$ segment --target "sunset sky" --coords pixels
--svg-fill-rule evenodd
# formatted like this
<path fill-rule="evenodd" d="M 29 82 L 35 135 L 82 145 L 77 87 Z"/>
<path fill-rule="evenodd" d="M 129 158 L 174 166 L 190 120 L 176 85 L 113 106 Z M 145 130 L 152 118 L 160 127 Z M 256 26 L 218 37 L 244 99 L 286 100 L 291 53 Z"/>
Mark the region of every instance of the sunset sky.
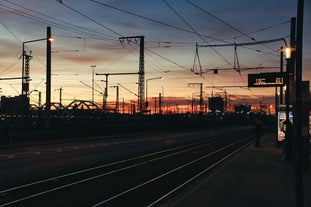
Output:
<path fill-rule="evenodd" d="M 262 68 L 255 70 L 243 70 L 239 73 L 234 68 L 234 50 L 232 46 L 211 48 L 207 47 L 198 48 L 198 52 L 203 70 L 203 76 L 198 76 L 198 62 L 195 58 L 195 44 L 207 45 L 249 42 L 285 38 L 289 43 L 290 18 L 296 16 L 297 10 L 297 1 L 291 0 L 238 0 L 234 1 L 226 0 L 64 0 L 0 0 L 0 78 L 15 77 L 21 77 L 22 62 L 20 58 L 22 53 L 22 42 L 44 38 L 46 34 L 46 27 L 51 26 L 55 40 L 52 44 L 52 102 L 59 102 L 59 88 L 63 89 L 63 103 L 68 103 L 75 99 L 91 100 L 92 70 L 91 65 L 96 65 L 94 73 L 138 73 L 139 45 L 132 43 L 120 43 L 119 37 L 136 36 L 145 36 L 145 79 L 160 77 L 165 78 L 149 81 L 148 86 L 148 97 L 154 97 L 163 92 L 166 97 L 179 97 L 188 99 L 200 89 L 188 87 L 188 83 L 203 83 L 205 100 L 213 94 L 220 94 L 224 91 L 211 86 L 227 86 L 224 90 L 234 99 L 249 101 L 254 98 L 269 102 L 274 102 L 269 97 L 275 94 L 274 88 L 248 89 L 232 86 L 247 86 L 247 73 L 255 73 L 279 71 L 280 60 L 279 49 L 284 46 L 284 42 L 280 41 L 262 45 L 254 45 L 236 48 L 240 68 Z M 45 55 L 46 45 L 44 41 L 26 44 L 28 52 L 32 51 L 32 59 L 30 65 L 30 91 L 37 90 L 42 92 L 42 101 L 45 102 Z M 109 84 L 108 101 L 114 101 L 116 90 L 110 87 L 119 84 L 128 89 L 120 88 L 120 99 L 131 100 L 138 100 L 132 92 L 137 93 L 138 74 L 125 76 L 109 76 Z M 305 1 L 304 19 L 303 72 L 303 80 L 310 80 L 311 74 L 311 1 Z M 0 81 L 1 95 L 10 96 L 18 96 L 21 92 L 21 79 L 17 80 L 4 80 Z M 104 86 L 104 76 L 95 76 L 95 101 L 101 103 Z M 37 93 L 33 92 L 30 97 L 32 102 L 37 102 L 38 98 Z M 211 69 L 219 69 L 218 74 L 214 74 Z"/>

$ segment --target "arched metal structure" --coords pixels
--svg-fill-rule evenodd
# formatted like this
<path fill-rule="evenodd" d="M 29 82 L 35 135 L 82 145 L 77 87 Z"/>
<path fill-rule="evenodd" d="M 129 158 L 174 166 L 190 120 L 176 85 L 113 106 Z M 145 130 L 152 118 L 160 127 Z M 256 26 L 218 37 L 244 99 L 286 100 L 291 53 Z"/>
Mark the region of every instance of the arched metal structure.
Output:
<path fill-rule="evenodd" d="M 98 110 L 100 109 L 99 106 L 94 103 L 94 102 L 86 100 L 73 100 L 67 107 L 66 105 L 66 109 L 69 110 L 75 109 L 84 110 Z"/>

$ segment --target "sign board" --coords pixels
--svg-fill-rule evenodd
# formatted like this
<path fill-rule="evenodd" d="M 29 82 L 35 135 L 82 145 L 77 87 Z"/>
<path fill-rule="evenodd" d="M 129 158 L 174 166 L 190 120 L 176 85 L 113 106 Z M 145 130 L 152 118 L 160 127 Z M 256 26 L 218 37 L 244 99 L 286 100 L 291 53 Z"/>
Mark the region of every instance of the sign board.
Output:
<path fill-rule="evenodd" d="M 280 73 L 274 72 L 276 73 L 266 73 L 252 74 L 248 74 L 248 87 L 274 87 L 279 86 L 277 87 L 284 86 L 286 82 L 286 78 L 285 73 L 278 72 Z"/>

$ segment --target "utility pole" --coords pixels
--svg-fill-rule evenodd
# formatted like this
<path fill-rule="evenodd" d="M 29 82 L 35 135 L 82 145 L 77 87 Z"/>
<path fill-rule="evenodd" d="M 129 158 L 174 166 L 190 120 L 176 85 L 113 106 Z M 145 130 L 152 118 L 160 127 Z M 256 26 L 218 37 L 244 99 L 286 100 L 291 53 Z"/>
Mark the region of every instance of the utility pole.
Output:
<path fill-rule="evenodd" d="M 94 104 L 94 69 L 96 66 L 97 65 L 92 65 L 90 66 L 92 69 L 92 101 Z"/>
<path fill-rule="evenodd" d="M 41 111 L 41 91 L 38 91 L 38 97 L 39 95 L 38 100 L 38 106 Z"/>
<path fill-rule="evenodd" d="M 287 128 L 285 138 L 286 142 L 286 151 L 287 159 L 290 161 L 294 160 L 293 159 L 293 143 L 294 139 L 293 124 L 293 120 L 290 119 L 291 114 L 293 113 L 295 92 L 294 89 L 294 70 L 295 66 L 294 66 L 296 54 L 294 50 L 290 50 L 289 54 L 286 54 L 290 56 L 291 57 L 286 57 L 286 79 L 287 79 L 285 95 L 286 115 L 286 122 Z M 296 36 L 296 18 L 292 16 L 291 20 L 290 33 L 290 48 L 295 48 Z"/>
<path fill-rule="evenodd" d="M 296 71 L 295 75 L 296 85 L 296 92 L 295 109 L 294 114 L 295 136 L 295 142 L 294 146 L 295 156 L 295 173 L 296 195 L 296 207 L 304 207 L 303 174 L 303 133 L 302 126 L 304 125 L 302 121 L 302 71 L 303 39 L 303 22 L 304 4 L 304 0 L 298 0 L 297 11 L 297 24 L 296 35 L 297 33 L 296 42 Z"/>
<path fill-rule="evenodd" d="M 115 112 L 118 113 L 119 111 L 119 86 L 111 86 L 112 88 L 116 88 L 116 99 L 115 108 Z"/>
<path fill-rule="evenodd" d="M 282 46 L 280 49 L 280 72 L 282 73 L 284 72 L 283 65 L 284 55 L 283 51 L 284 49 Z M 281 86 L 280 89 L 280 99 L 279 104 L 283 104 L 283 86 Z"/>
<path fill-rule="evenodd" d="M 102 81 L 106 83 L 105 86 L 105 88 L 103 102 L 103 109 L 105 113 L 107 109 L 107 105 L 108 89 L 108 76 L 111 75 L 130 75 L 139 74 L 137 73 L 103 73 L 105 74 L 100 73 L 96 73 L 96 75 L 104 75 L 106 76 L 105 80 Z"/>
<path fill-rule="evenodd" d="M 161 114 L 163 114 L 162 111 L 162 103 L 163 99 L 162 101 L 163 98 L 161 93 L 159 93 L 159 114 L 163 115 Z"/>
<path fill-rule="evenodd" d="M 116 84 L 118 85 L 129 92 L 133 94 L 137 97 L 138 97 L 138 95 L 132 91 L 125 87 L 119 83 Z"/>
<path fill-rule="evenodd" d="M 59 102 L 61 106 L 62 104 L 62 92 L 63 90 L 61 86 L 60 88 L 55 90 L 59 91 Z"/>
<path fill-rule="evenodd" d="M 128 37 L 120 37 L 119 39 L 121 43 L 124 43 L 124 40 L 126 40 L 129 42 L 133 42 L 137 43 L 139 39 L 140 50 L 139 63 L 139 69 L 138 76 L 139 74 L 138 87 L 138 104 L 140 113 L 143 114 L 144 108 L 144 104 L 145 84 L 144 86 L 145 82 L 144 60 L 144 36 L 132 36 Z"/>
<path fill-rule="evenodd" d="M 199 86 L 200 88 L 200 98 L 199 102 L 200 106 L 200 114 L 203 114 L 204 111 L 203 106 L 203 83 L 188 83 L 188 87 L 195 87 Z"/>
<path fill-rule="evenodd" d="M 41 91 L 37 90 L 33 90 L 32 92 L 38 92 L 38 108 L 41 109 Z"/>
<path fill-rule="evenodd" d="M 51 98 L 51 40 L 50 42 L 51 36 L 51 27 L 47 27 L 47 34 L 46 41 L 47 45 L 46 50 L 46 129 L 49 136 L 50 124 L 50 118 Z"/>
<path fill-rule="evenodd" d="M 105 81 L 104 79 L 105 85 L 103 100 L 103 108 L 105 114 L 107 111 L 107 105 L 108 89 L 108 78 L 109 74 L 104 74 L 105 76 Z M 97 73 L 96 75 L 98 75 Z"/>

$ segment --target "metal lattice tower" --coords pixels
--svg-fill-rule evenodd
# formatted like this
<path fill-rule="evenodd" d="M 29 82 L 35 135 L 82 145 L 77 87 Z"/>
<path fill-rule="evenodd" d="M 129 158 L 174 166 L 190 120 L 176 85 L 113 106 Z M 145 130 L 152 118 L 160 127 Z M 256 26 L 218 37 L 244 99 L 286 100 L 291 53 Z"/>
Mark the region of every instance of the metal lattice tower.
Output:
<path fill-rule="evenodd" d="M 26 54 L 25 50 L 23 55 L 24 57 L 24 62 L 25 60 L 24 64 L 25 64 L 24 66 L 25 70 L 23 71 L 24 73 L 22 77 L 23 77 L 22 80 L 22 95 L 26 96 L 27 98 L 29 95 L 29 89 L 30 73 L 30 61 L 32 57 L 30 51 L 30 55 Z"/>
<path fill-rule="evenodd" d="M 125 38 L 128 42 L 132 42 L 134 40 L 135 44 L 136 42 L 137 44 L 139 39 L 140 50 L 139 63 L 139 69 L 138 76 L 139 74 L 138 85 L 138 104 L 140 113 L 142 114 L 144 110 L 144 102 L 145 96 L 144 98 L 145 90 L 145 81 L 144 62 L 144 36 L 133 36 L 129 37 L 122 37 L 118 39 L 120 40 L 122 44 Z"/>

